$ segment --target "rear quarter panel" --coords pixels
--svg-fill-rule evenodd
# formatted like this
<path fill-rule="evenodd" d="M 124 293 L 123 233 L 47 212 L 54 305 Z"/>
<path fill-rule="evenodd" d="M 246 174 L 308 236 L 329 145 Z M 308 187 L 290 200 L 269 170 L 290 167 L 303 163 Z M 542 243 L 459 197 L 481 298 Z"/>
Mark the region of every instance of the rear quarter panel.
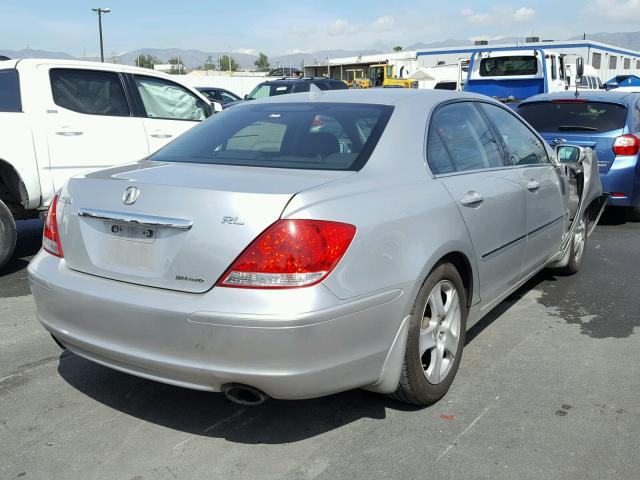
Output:
<path fill-rule="evenodd" d="M 371 157 L 362 170 L 342 180 L 297 194 L 290 202 L 282 214 L 282 218 L 311 218 L 340 221 L 356 225 L 357 233 L 345 256 L 324 283 L 338 298 L 345 299 L 364 295 L 405 284 L 408 310 L 423 282 L 439 259 L 450 252 L 460 252 L 467 257 L 473 272 L 473 284 L 477 285 L 477 271 L 473 249 L 466 227 L 450 195 L 439 182 L 434 179 L 426 165 L 426 128 L 434 104 L 421 104 L 425 97 L 419 96 L 396 105 L 388 125 Z M 473 304 L 479 300 L 474 287 Z"/>

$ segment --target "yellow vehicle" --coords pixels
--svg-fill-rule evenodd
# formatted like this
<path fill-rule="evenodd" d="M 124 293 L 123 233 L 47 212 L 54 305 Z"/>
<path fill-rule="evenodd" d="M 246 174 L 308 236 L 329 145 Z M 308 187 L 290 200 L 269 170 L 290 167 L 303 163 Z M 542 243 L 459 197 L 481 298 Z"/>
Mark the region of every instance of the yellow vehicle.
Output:
<path fill-rule="evenodd" d="M 395 78 L 394 65 L 384 64 L 376 64 L 369 67 L 368 73 L 369 87 L 392 87 L 413 88 L 417 88 L 417 80 L 411 79 Z"/>
<path fill-rule="evenodd" d="M 346 75 L 347 77 L 346 82 L 349 88 L 370 88 L 370 84 L 369 79 L 365 77 L 365 73 L 364 69 L 346 69 Z"/>

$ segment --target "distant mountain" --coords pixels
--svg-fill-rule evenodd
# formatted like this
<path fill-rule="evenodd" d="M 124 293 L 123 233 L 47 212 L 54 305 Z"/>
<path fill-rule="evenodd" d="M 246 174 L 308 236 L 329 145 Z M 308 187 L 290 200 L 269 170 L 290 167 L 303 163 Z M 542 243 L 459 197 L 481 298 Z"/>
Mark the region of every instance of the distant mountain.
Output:
<path fill-rule="evenodd" d="M 201 66 L 211 57 L 212 61 L 217 64 L 219 58 L 229 53 L 222 51 L 206 51 L 191 49 L 190 50 L 173 48 L 160 49 L 154 48 L 141 48 L 120 54 L 115 57 L 117 63 L 135 65 L 136 58 L 141 54 L 154 56 L 166 64 L 170 58 L 178 57 L 184 66 L 188 68 L 195 68 Z M 325 63 L 327 57 L 334 58 L 382 53 L 380 50 L 365 49 L 361 50 L 348 50 L 339 49 L 335 50 L 325 50 L 309 53 L 296 53 L 288 55 L 283 55 L 268 57 L 273 69 L 278 65 L 299 67 L 303 63 L 307 65 L 315 63 Z M 9 50 L 0 50 L 0 54 L 12 58 L 41 58 L 76 59 L 91 61 L 98 61 L 99 57 L 74 57 L 68 54 L 59 52 L 48 52 L 40 50 L 24 49 L 19 51 Z M 257 55 L 231 52 L 232 57 L 245 69 L 253 69 Z M 111 60 L 110 56 L 107 61 Z"/>
<path fill-rule="evenodd" d="M 436 48 L 442 48 L 473 45 L 475 40 L 465 39 L 448 39 L 443 41 L 426 43 L 418 42 L 405 47 L 404 50 L 416 50 Z M 504 37 L 502 38 L 489 40 L 489 44 L 508 44 L 522 42 L 524 38 L 518 37 Z"/>
<path fill-rule="evenodd" d="M 586 39 L 609 44 L 624 48 L 635 50 L 640 50 L 640 31 L 638 32 L 628 32 L 610 33 L 604 32 L 592 34 L 586 34 Z M 573 37 L 572 36 L 571 40 L 583 39 L 582 35 Z"/>
<path fill-rule="evenodd" d="M 58 52 L 50 52 L 41 50 L 27 49 L 23 49 L 18 51 L 12 50 L 4 50 L 0 49 L 0 55 L 6 56 L 10 58 L 41 58 L 64 59 L 73 59 L 76 58 L 66 53 Z"/>
<path fill-rule="evenodd" d="M 164 49 L 150 48 L 142 48 L 123 53 L 115 57 L 116 62 L 125 64 L 134 65 L 136 57 L 141 54 L 154 56 L 164 62 L 168 62 L 169 58 L 178 57 L 187 68 L 195 68 L 203 65 L 209 57 L 217 64 L 219 58 L 229 53 L 224 51 L 207 51 L 192 49 L 186 49 L 168 48 Z M 337 49 L 305 53 L 298 53 L 270 56 L 269 61 L 273 69 L 279 66 L 290 66 L 298 67 L 303 63 L 307 65 L 319 63 L 325 63 L 327 58 L 335 58 L 384 53 L 379 50 L 370 49 L 354 50 Z M 586 38 L 592 40 L 635 50 L 640 50 L 640 31 L 638 32 L 603 33 L 587 34 Z M 12 58 L 47 58 L 70 59 L 76 58 L 66 53 L 29 49 L 17 50 L 0 50 L 0 54 Z M 473 44 L 473 40 L 465 39 L 449 39 L 441 41 L 425 43 L 417 42 L 404 47 L 404 50 L 412 50 L 461 46 Z M 232 53 L 232 57 L 239 63 L 242 69 L 253 69 L 257 55 L 238 53 Z M 506 37 L 498 39 L 490 40 L 488 44 L 513 44 L 524 41 L 522 37 Z M 582 39 L 584 36 L 576 36 L 568 40 Z M 99 60 L 94 58 L 80 58 L 84 60 Z"/>

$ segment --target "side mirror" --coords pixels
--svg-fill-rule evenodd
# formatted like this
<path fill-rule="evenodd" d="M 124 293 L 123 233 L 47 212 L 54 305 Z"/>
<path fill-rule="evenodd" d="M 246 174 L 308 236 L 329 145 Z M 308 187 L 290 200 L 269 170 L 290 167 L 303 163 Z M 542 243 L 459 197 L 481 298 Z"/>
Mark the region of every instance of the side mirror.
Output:
<path fill-rule="evenodd" d="M 244 100 L 248 100 L 249 96 L 248 94 L 245 94 L 243 98 Z"/>
<path fill-rule="evenodd" d="M 581 156 L 581 148 L 577 146 L 569 145 L 561 145 L 556 147 L 556 155 L 559 162 L 565 164 L 578 164 L 580 160 Z"/>
<path fill-rule="evenodd" d="M 584 74 L 584 61 L 582 57 L 577 57 L 576 60 L 576 77 L 582 77 Z"/>

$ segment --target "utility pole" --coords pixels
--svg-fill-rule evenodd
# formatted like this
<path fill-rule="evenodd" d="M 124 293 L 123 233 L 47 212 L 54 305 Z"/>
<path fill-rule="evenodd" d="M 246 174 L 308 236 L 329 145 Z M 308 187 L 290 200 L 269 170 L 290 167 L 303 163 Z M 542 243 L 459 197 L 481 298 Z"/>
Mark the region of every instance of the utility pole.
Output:
<path fill-rule="evenodd" d="M 231 51 L 229 47 L 228 56 L 228 64 L 229 74 L 231 77 L 232 72 L 231 55 Z"/>
<path fill-rule="evenodd" d="M 101 58 L 101 62 L 105 63 L 104 62 L 103 38 L 102 27 L 102 14 L 105 14 L 111 12 L 110 8 L 105 8 L 100 7 L 96 8 L 91 9 L 98 14 L 99 26 L 100 51 Z"/>

